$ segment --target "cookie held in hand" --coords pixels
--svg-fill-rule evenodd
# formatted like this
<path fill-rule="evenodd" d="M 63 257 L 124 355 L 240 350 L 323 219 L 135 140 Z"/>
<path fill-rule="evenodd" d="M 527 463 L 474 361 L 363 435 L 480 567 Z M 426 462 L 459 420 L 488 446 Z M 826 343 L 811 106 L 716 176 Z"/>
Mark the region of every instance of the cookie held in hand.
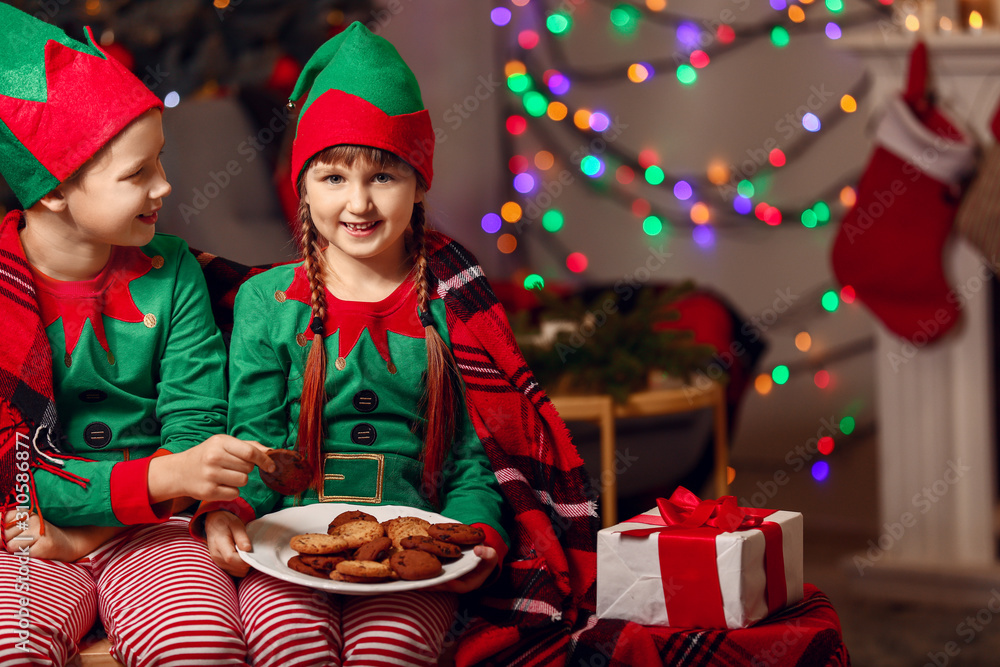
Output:
<path fill-rule="evenodd" d="M 307 489 L 313 477 L 313 473 L 305 457 L 296 451 L 285 449 L 270 450 L 267 454 L 275 464 L 275 471 L 270 473 L 260 469 L 261 480 L 271 489 L 278 493 L 288 496 L 298 495 Z"/>

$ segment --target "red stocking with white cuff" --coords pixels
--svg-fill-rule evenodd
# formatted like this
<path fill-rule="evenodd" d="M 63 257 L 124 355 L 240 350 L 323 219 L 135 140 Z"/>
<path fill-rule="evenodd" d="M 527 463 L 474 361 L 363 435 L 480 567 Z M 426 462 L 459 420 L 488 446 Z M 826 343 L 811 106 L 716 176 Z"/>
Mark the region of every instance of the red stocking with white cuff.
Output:
<path fill-rule="evenodd" d="M 942 255 L 959 205 L 959 183 L 975 169 L 976 149 L 929 101 L 926 91 L 926 47 L 921 43 L 915 47 L 910 64 L 910 83 L 906 94 L 890 101 L 876 129 L 874 151 L 858 185 L 856 205 L 845 215 L 832 249 L 832 262 L 835 276 L 842 285 L 852 285 L 859 299 L 889 330 L 910 341 L 926 336 L 928 342 L 937 339 L 960 321 L 959 302 L 944 276 Z"/>

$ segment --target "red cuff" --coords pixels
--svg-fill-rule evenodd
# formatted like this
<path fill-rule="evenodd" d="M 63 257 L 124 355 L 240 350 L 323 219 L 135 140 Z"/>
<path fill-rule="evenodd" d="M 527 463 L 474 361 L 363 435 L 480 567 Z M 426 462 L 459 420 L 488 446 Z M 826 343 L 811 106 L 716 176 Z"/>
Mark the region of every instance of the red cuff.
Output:
<path fill-rule="evenodd" d="M 189 526 L 190 533 L 194 538 L 204 540 L 205 536 L 204 523 L 205 516 L 210 512 L 222 510 L 232 512 L 246 524 L 255 519 L 256 515 L 253 509 L 243 498 L 239 497 L 232 501 L 210 501 L 201 503 L 193 516 Z"/>
<path fill-rule="evenodd" d="M 152 457 L 146 457 L 115 464 L 112 468 L 109 485 L 112 510 L 117 520 L 125 525 L 150 524 L 161 523 L 170 517 L 171 503 L 159 503 L 156 509 L 150 503 L 148 489 L 148 470 Z"/>
<path fill-rule="evenodd" d="M 489 581 L 495 580 L 502 570 L 503 563 L 508 552 L 509 548 L 500 535 L 499 532 L 489 525 L 484 523 L 474 523 L 473 526 L 478 527 L 484 531 L 485 535 L 484 545 L 492 548 L 497 552 L 498 558 L 496 567 L 492 575 L 490 576 Z"/>

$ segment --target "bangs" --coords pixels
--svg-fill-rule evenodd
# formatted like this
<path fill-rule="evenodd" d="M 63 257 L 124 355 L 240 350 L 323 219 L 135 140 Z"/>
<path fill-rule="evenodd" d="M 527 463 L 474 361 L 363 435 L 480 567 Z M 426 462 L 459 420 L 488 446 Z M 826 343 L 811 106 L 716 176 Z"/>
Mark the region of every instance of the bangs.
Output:
<path fill-rule="evenodd" d="M 389 168 L 402 169 L 412 172 L 410 165 L 393 153 L 382 149 L 366 146 L 344 144 L 329 147 L 314 156 L 311 162 L 315 164 L 331 165 L 342 164 L 348 167 L 353 167 L 355 163 L 359 161 L 368 166 L 384 169 Z"/>

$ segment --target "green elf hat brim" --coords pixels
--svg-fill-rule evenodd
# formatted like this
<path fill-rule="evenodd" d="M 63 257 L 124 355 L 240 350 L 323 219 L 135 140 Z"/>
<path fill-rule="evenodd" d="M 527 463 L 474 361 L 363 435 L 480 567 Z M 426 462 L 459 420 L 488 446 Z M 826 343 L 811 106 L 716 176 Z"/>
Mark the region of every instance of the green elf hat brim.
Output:
<path fill-rule="evenodd" d="M 5 43 L 0 52 L 0 171 L 24 208 L 29 208 L 75 172 L 99 150 L 140 115 L 151 109 L 163 109 L 163 104 L 144 84 L 115 59 L 100 49 L 90 30 L 86 29 L 87 43 L 76 41 L 59 29 L 5 4 L 0 4 L 0 37 Z"/>
<path fill-rule="evenodd" d="M 359 21 L 326 42 L 310 59 L 298 80 L 292 94 L 293 101 L 309 92 L 298 119 L 291 160 L 292 184 L 297 188 L 302 171 L 311 158 L 328 147 L 345 144 L 370 146 L 391 152 L 406 162 L 423 176 L 429 190 L 432 181 L 435 134 L 428 111 L 424 107 L 416 78 L 392 44 L 371 32 Z"/>

